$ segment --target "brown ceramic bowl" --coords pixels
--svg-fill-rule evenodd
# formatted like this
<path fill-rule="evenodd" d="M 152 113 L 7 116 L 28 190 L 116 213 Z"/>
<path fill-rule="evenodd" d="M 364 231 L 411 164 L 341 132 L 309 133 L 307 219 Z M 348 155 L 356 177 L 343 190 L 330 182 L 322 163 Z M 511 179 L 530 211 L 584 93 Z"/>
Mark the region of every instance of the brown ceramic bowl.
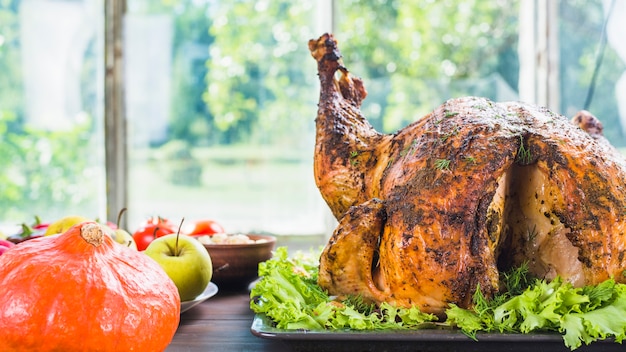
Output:
<path fill-rule="evenodd" d="M 258 278 L 258 264 L 271 258 L 276 241 L 275 236 L 263 235 L 245 234 L 253 241 L 265 240 L 261 242 L 241 244 L 203 244 L 211 256 L 213 267 L 213 273 L 212 280 L 220 289 L 225 288 L 247 288 L 249 284 Z"/>

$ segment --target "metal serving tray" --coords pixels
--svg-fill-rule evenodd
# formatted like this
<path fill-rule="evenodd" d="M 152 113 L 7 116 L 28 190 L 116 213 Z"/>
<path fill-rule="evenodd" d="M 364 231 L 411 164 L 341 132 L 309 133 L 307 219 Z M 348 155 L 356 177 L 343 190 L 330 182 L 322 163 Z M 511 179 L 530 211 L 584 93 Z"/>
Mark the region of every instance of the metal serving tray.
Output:
<path fill-rule="evenodd" d="M 251 330 L 252 334 L 261 338 L 280 340 L 290 346 L 296 351 L 334 352 L 347 351 L 394 351 L 429 352 L 433 351 L 484 352 L 516 352 L 520 351 L 545 352 L 567 352 L 571 350 L 565 346 L 562 336 L 556 333 L 538 333 L 524 334 L 490 333 L 477 334 L 477 341 L 470 338 L 457 329 L 431 329 L 386 331 L 361 331 L 349 330 L 327 331 L 284 330 L 273 327 L 270 319 L 263 315 L 256 315 L 252 323 Z M 583 345 L 574 351 L 580 352 L 596 351 L 600 352 L 619 351 L 626 351 L 626 346 L 611 340 L 597 341 L 589 345 Z"/>

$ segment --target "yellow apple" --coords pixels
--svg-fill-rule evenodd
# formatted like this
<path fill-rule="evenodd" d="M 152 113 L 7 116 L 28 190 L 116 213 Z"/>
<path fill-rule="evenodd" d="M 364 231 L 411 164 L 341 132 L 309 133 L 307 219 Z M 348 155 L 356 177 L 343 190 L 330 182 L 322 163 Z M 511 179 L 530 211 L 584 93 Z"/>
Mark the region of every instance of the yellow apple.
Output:
<path fill-rule="evenodd" d="M 137 250 L 137 246 L 132 236 L 126 230 L 119 228 L 114 229 L 110 226 L 105 224 L 100 224 L 105 234 L 109 235 L 115 242 L 121 245 Z"/>
<path fill-rule="evenodd" d="M 69 215 L 55 221 L 50 224 L 47 228 L 44 234 L 46 236 L 58 234 L 63 233 L 73 226 L 80 223 L 88 221 L 92 221 L 92 220 L 81 216 L 75 215 Z"/>

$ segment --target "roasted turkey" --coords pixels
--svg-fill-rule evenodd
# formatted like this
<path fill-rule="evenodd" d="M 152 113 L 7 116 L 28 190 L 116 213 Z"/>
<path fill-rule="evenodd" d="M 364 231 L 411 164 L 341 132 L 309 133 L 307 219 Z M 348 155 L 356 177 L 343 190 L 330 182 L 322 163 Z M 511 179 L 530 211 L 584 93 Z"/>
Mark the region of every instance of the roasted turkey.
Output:
<path fill-rule="evenodd" d="M 383 134 L 376 131 L 362 114 L 360 107 L 367 94 L 362 81 L 345 68 L 334 35 L 326 34 L 309 42 L 309 49 L 318 66 L 320 93 L 316 123 L 314 174 L 319 191 L 339 223 L 321 254 L 318 283 L 332 295 L 358 295 L 370 302 L 388 302 L 403 306 L 416 305 L 426 312 L 442 315 L 450 303 L 469 308 L 477 286 L 488 298 L 500 290 L 499 272 L 527 263 L 531 274 L 540 278 L 552 279 L 558 275 L 577 286 L 598 283 L 612 277 L 621 282 L 625 282 L 626 251 L 626 164 L 623 157 L 602 135 L 602 123 L 584 110 L 572 120 L 543 108 L 518 102 L 496 103 L 484 98 L 470 97 L 449 100 L 429 114 L 393 134 Z"/>

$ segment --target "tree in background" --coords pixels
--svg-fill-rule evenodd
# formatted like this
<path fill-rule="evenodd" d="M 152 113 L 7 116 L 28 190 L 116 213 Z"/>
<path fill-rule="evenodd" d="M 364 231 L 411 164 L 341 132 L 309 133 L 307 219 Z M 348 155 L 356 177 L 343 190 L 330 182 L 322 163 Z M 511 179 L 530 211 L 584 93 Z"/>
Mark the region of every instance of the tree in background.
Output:
<path fill-rule="evenodd" d="M 94 111 L 85 111 L 85 122 L 65 131 L 49 131 L 35 125 L 27 125 L 25 118 L 25 103 L 23 77 L 22 73 L 25 68 L 21 59 L 19 0 L 0 0 L 0 104 L 0 174 L 0 207 L 3 211 L 0 220 L 10 219 L 15 221 L 14 225 L 21 221 L 30 221 L 36 213 L 52 217 L 84 209 L 96 209 L 102 201 L 93 191 L 99 187 L 98 182 L 102 179 L 97 176 L 103 165 L 95 165 L 96 158 L 90 152 L 99 148 L 96 144 L 100 139 L 94 137 L 96 125 L 91 117 Z M 85 99 L 89 99 L 95 89 L 93 83 L 94 72 L 90 72 L 81 83 Z M 85 71 L 95 70 L 93 56 L 86 58 Z"/>
<path fill-rule="evenodd" d="M 299 146 L 306 134 L 312 135 L 312 121 L 315 115 L 315 106 L 317 98 L 315 64 L 308 52 L 307 43 L 314 35 L 312 28 L 314 24 L 315 0 L 296 1 L 226 1 L 217 3 L 210 12 L 212 25 L 209 33 L 216 39 L 210 50 L 210 57 L 208 61 L 207 88 L 204 100 L 214 116 L 215 127 L 222 132 L 227 143 L 243 142 L 257 144 L 275 143 L 290 146 Z"/>
<path fill-rule="evenodd" d="M 8 114 L 14 117 L 9 121 L 13 121 L 12 125 L 7 126 L 10 132 L 14 125 L 23 121 L 24 101 L 23 93 L 21 57 L 19 49 L 19 17 L 17 13 L 19 6 L 19 0 L 6 0 L 0 2 L 0 72 L 2 72 L 0 82 L 0 114 Z"/>
<path fill-rule="evenodd" d="M 165 5 L 158 10 L 176 14 L 174 18 L 173 59 L 173 80 L 172 110 L 170 116 L 170 131 L 172 139 L 183 139 L 191 145 L 208 145 L 222 142 L 221 133 L 215 126 L 214 117 L 203 100 L 203 96 L 206 89 L 205 77 L 207 73 L 207 61 L 209 57 L 209 48 L 213 45 L 214 38 L 209 32 L 211 22 L 207 17 L 210 7 L 209 2 L 183 0 L 185 1 L 164 2 Z"/>
<path fill-rule="evenodd" d="M 583 109 L 592 81 L 592 77 L 598 56 L 605 13 L 601 1 L 571 1 L 561 1 L 559 13 L 561 18 L 559 29 L 560 40 L 561 82 L 561 113 L 572 116 L 579 110 Z M 605 127 L 604 134 L 615 145 L 622 147 L 626 144 L 620 123 L 619 114 L 614 93 L 615 85 L 622 72 L 626 69 L 626 65 L 611 48 L 607 45 L 598 74 L 598 79 L 590 106 L 586 108 L 600 119 Z"/>
<path fill-rule="evenodd" d="M 465 0 L 427 1 L 414 2 L 391 0 L 344 0 L 336 2 L 336 36 L 339 40 L 344 59 L 352 72 L 363 77 L 369 93 L 362 109 L 375 127 L 384 132 L 392 132 L 426 114 L 447 99 L 465 95 L 480 95 L 496 100 L 515 99 L 518 81 L 519 64 L 517 56 L 518 26 L 518 2 Z M 315 67 L 306 47 L 307 40 L 322 34 L 312 32 L 313 2 L 263 1 L 217 2 L 211 10 L 211 35 L 215 37 L 208 62 L 207 87 L 204 99 L 225 143 L 254 140 L 275 143 L 292 140 L 288 136 L 297 135 L 313 119 L 317 94 L 308 87 L 317 85 L 314 79 Z M 583 102 L 588 88 L 602 23 L 602 1 L 561 1 L 562 95 L 562 114 L 571 114 L 572 102 Z M 623 64 L 608 48 L 601 78 L 602 88 L 597 89 L 592 111 L 605 123 L 607 134 L 617 145 L 622 138 L 613 94 L 602 92 L 613 91 L 615 77 L 611 77 L 609 72 L 623 72 Z M 578 16 L 578 20 L 572 21 L 566 16 Z"/>
<path fill-rule="evenodd" d="M 392 132 L 426 114 L 450 97 L 469 95 L 482 95 L 493 99 L 497 98 L 495 88 L 479 90 L 478 84 L 470 83 L 498 73 L 510 87 L 516 87 L 519 67 L 515 53 L 517 48 L 517 1 L 486 1 L 470 0 L 409 2 L 388 0 L 370 1 L 349 0 L 338 2 L 338 34 L 342 42 L 342 51 L 353 71 L 366 76 L 366 88 L 371 91 L 370 99 L 365 102 L 364 109 L 374 125 L 386 132 Z"/>
<path fill-rule="evenodd" d="M 455 87 L 455 82 L 463 82 L 497 73 L 516 86 L 517 61 L 515 55 L 517 34 L 516 7 L 509 2 L 453 1 L 412 2 L 387 0 L 369 1 L 337 1 L 337 29 L 335 35 L 339 40 L 344 59 L 351 71 L 364 77 L 368 94 L 363 109 L 375 127 L 386 132 L 395 130 L 425 114 L 450 96 L 467 95 L 467 86 Z M 223 131 L 231 142 L 239 140 L 294 144 L 293 137 L 311 127 L 318 95 L 315 63 L 308 52 L 307 41 L 322 34 L 312 32 L 314 2 L 259 1 L 252 5 L 241 1 L 220 3 L 212 13 L 211 35 L 215 37 L 208 63 L 206 102 L 215 119 L 216 127 Z M 481 95 L 496 95 L 488 89 L 480 91 Z"/>

